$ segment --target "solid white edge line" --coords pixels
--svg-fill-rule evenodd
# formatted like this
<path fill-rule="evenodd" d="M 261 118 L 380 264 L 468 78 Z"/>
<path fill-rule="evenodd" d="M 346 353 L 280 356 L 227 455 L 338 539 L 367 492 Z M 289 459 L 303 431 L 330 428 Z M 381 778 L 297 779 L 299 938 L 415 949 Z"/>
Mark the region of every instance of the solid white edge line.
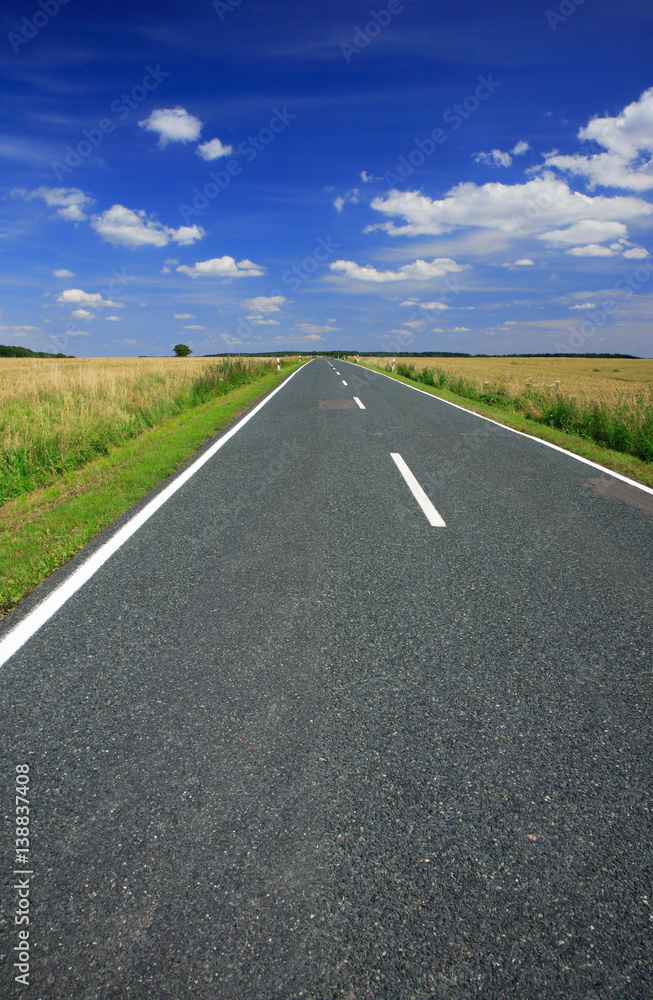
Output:
<path fill-rule="evenodd" d="M 0 667 L 11 657 L 108 561 L 108 559 L 204 465 L 277 393 L 310 361 L 303 364 L 257 405 L 163 490 L 72 573 L 66 580 L 40 603 L 0 641 Z"/>
<path fill-rule="evenodd" d="M 448 405 L 479 418 L 518 435 L 557 451 L 593 468 L 603 472 L 643 491 L 653 495 L 653 488 L 647 486 L 619 473 L 536 436 L 520 431 L 459 405 L 404 382 L 394 379 L 382 372 L 376 372 L 361 363 L 360 367 L 364 368 L 374 374 L 382 375 L 394 383 L 421 393 L 431 399 Z"/>
<path fill-rule="evenodd" d="M 431 526 L 438 527 L 446 527 L 445 522 L 428 497 L 411 471 L 399 453 L 391 453 L 391 456 L 422 510 Z"/>
<path fill-rule="evenodd" d="M 358 405 L 361 409 L 366 409 L 365 405 L 364 405 L 358 397 L 354 397 L 354 399 Z"/>

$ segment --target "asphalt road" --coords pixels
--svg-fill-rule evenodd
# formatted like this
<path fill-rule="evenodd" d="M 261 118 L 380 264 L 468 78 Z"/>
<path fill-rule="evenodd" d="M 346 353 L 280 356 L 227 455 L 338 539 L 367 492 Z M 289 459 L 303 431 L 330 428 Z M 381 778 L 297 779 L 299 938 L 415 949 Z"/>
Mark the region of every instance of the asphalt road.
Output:
<path fill-rule="evenodd" d="M 653 997 L 651 616 L 653 516 L 582 484 L 611 478 L 565 455 L 352 364 L 314 360 L 299 372 L 178 491 L 0 670 L 6 785 L 3 814 L 10 814 L 15 764 L 29 761 L 32 805 L 31 987 L 18 987 L 5 961 L 0 996 L 47 1000 L 296 1000 L 466 1000 L 472 998 L 636 999 Z M 112 528 L 22 605 L 2 634 L 57 586 L 112 533 Z M 401 456 L 446 526 L 431 525 L 391 455 Z M 6 822 L 5 913 L 14 920 L 12 829 Z M 4 955 L 17 943 L 12 923 Z"/>

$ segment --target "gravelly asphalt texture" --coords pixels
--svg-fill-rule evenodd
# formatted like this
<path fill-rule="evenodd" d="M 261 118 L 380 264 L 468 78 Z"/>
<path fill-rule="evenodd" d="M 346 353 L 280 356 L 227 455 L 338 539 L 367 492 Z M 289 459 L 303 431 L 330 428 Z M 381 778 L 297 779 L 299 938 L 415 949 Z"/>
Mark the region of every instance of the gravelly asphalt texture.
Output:
<path fill-rule="evenodd" d="M 28 759 L 33 775 L 33 1000 L 289 1000 L 648 999 L 653 997 L 651 636 L 653 517 L 581 485 L 595 469 L 354 365 L 314 360 L 299 372 L 3 667 L 0 678 L 7 779 L 3 813 L 9 815 L 14 764 Z M 389 455 L 399 452 L 445 520 L 446 528 L 431 528 Z M 367 409 L 321 409 L 318 400 L 361 398 Z M 24 995 L 5 962 L 0 996 Z M 12 875 L 6 875 L 5 912 L 13 919 Z M 40 590 L 45 592 L 71 572 L 68 567 Z"/>

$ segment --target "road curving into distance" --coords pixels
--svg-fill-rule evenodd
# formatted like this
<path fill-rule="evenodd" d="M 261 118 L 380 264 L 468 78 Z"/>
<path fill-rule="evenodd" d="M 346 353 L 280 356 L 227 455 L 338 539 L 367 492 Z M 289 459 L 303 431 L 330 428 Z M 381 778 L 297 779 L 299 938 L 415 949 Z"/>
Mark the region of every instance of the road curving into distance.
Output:
<path fill-rule="evenodd" d="M 2 729 L 9 800 L 17 764 L 29 763 L 31 796 L 31 982 L 35 998 L 87 1000 L 296 1000 L 409 1000 L 642 998 L 653 995 L 651 868 L 653 497 L 607 472 L 376 373 L 342 361 L 315 359 L 299 370 L 134 529 L 76 585 L 72 577 L 129 523 L 128 514 L 26 600 L 0 630 Z M 7 955 L 15 945 L 13 873 L 6 880 Z M 0 995 L 18 990 L 6 961 Z M 60 587 L 68 587 L 52 614 L 41 611 Z"/>

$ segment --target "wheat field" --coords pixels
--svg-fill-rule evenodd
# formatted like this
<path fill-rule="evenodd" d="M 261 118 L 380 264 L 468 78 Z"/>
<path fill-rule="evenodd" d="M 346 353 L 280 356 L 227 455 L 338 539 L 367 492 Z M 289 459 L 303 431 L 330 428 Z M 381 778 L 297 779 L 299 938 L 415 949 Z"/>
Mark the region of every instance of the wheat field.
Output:
<path fill-rule="evenodd" d="M 0 358 L 0 405 L 11 399 L 37 399 L 45 395 L 62 395 L 84 396 L 88 398 L 108 398 L 128 392 L 137 384 L 156 394 L 163 391 L 156 386 L 180 386 L 203 368 L 221 359 L 218 358 L 116 358 L 60 359 Z"/>
<path fill-rule="evenodd" d="M 0 358 L 0 501 L 60 474 L 67 468 L 76 468 L 97 454 L 106 454 L 109 448 L 177 414 L 187 407 L 202 388 L 201 380 L 228 358 L 118 358 L 62 359 Z M 261 359 L 251 358 L 243 364 L 252 369 Z M 284 358 L 284 365 L 293 359 Z"/>
<path fill-rule="evenodd" d="M 479 390 L 486 384 L 503 383 L 513 396 L 529 388 L 550 388 L 575 397 L 600 401 L 619 397 L 625 393 L 634 395 L 647 390 L 653 383 L 653 359 L 608 359 L 574 358 L 507 358 L 487 357 L 465 358 L 398 357 L 398 362 L 414 365 L 417 370 L 436 367 L 450 374 L 474 380 Z M 383 357 L 361 359 L 362 363 L 370 363 L 382 368 L 391 363 L 391 359 Z"/>
<path fill-rule="evenodd" d="M 0 441 L 4 455 L 30 448 L 36 441 L 57 438 L 63 451 L 72 443 L 87 437 L 92 428 L 104 428 L 110 425 L 121 427 L 130 422 L 136 412 L 166 415 L 172 399 L 177 399 L 201 371 L 212 363 L 214 359 L 51 359 L 25 359 L 3 358 L 0 362 Z"/>
<path fill-rule="evenodd" d="M 550 358 L 396 358 L 395 374 L 441 390 L 445 388 L 457 395 L 490 406 L 498 406 L 519 412 L 527 419 L 591 440 L 606 448 L 628 454 L 647 463 L 653 462 L 653 361 L 647 359 L 608 359 Z M 390 372 L 391 364 L 387 358 L 377 358 L 378 366 Z"/>

